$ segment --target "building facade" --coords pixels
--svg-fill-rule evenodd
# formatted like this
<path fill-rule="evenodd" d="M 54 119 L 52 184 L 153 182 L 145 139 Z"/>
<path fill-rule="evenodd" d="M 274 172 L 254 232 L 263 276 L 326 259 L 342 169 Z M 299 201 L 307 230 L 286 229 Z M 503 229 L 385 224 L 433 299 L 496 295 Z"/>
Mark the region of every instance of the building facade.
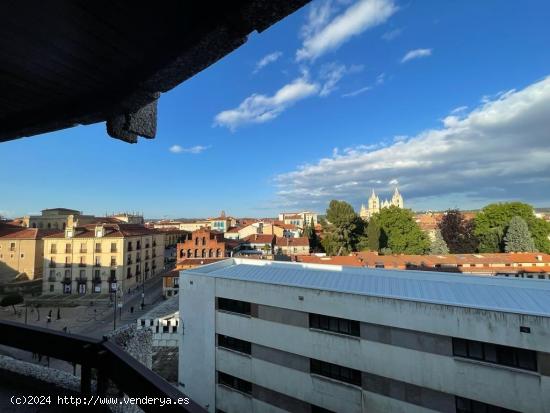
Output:
<path fill-rule="evenodd" d="M 48 234 L 48 231 L 35 228 L 24 228 L 0 223 L 0 283 L 13 281 L 17 278 L 22 278 L 32 280 L 37 278 L 41 278 L 43 273 L 43 237 Z"/>
<path fill-rule="evenodd" d="M 380 199 L 373 189 L 370 197 L 368 201 L 368 208 L 363 204 L 360 210 L 360 217 L 366 220 L 370 219 L 374 214 L 380 212 L 381 208 L 386 208 L 391 206 L 395 206 L 399 208 L 404 208 L 404 200 L 402 196 L 399 192 L 397 187 L 396 187 L 392 196 L 391 200 L 384 200 L 381 204 Z"/>
<path fill-rule="evenodd" d="M 45 209 L 41 211 L 41 215 L 30 215 L 22 217 L 22 225 L 29 228 L 50 229 L 65 229 L 69 216 L 72 216 L 74 220 L 78 220 L 80 224 L 84 224 L 96 218 L 91 215 L 83 215 L 80 211 L 64 208 L 53 208 L 51 209 Z"/>
<path fill-rule="evenodd" d="M 43 294 L 69 294 L 110 293 L 119 289 L 126 290 L 161 272 L 164 266 L 164 234 L 140 225 L 124 224 L 92 224 L 83 226 L 67 227 L 65 231 L 44 237 L 44 261 Z"/>
<path fill-rule="evenodd" d="M 543 281 L 477 277 L 408 271 L 394 271 L 292 263 L 232 259 L 181 273 L 180 311 L 184 332 L 180 345 L 179 384 L 186 394 L 211 412 L 404 412 L 422 413 L 435 412 L 550 412 L 550 285 Z"/>
<path fill-rule="evenodd" d="M 223 234 L 212 230 L 208 228 L 201 228 L 188 234 L 184 241 L 177 244 L 177 265 L 186 259 L 211 258 L 223 258 L 230 255 L 230 251 L 226 249 L 226 243 L 224 239 Z"/>
<path fill-rule="evenodd" d="M 278 220 L 285 224 L 293 225 L 303 230 L 304 225 L 310 225 L 312 220 L 313 220 L 314 225 L 318 224 L 318 214 L 314 212 L 310 211 L 303 211 L 301 212 L 290 212 L 288 213 L 284 212 L 278 214 Z"/>
<path fill-rule="evenodd" d="M 309 255 L 310 251 L 309 240 L 307 237 L 299 237 L 295 238 L 285 237 L 277 237 L 275 244 L 275 253 L 285 255 Z"/>

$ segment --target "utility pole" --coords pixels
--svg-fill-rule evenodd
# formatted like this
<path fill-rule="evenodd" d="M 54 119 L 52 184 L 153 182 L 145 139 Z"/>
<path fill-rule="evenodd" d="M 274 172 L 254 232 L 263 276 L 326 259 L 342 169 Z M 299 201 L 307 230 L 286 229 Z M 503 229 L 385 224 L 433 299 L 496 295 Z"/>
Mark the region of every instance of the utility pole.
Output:
<path fill-rule="evenodd" d="M 113 293 L 114 297 L 113 318 L 113 331 L 116 330 L 116 318 L 117 300 L 117 296 L 116 289 Z"/>

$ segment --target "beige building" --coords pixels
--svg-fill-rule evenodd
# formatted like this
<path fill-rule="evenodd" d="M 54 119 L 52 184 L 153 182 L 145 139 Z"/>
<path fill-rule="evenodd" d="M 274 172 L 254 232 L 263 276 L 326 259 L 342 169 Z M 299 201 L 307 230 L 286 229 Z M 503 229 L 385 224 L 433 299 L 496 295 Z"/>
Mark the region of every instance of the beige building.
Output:
<path fill-rule="evenodd" d="M 404 208 L 404 200 L 402 196 L 399 192 L 397 187 L 396 187 L 391 200 L 385 200 L 380 203 L 380 199 L 373 189 L 370 197 L 368 201 L 368 208 L 363 204 L 360 210 L 360 217 L 366 220 L 370 219 L 374 214 L 380 212 L 381 208 L 386 208 L 391 206 L 395 206 L 399 208 Z"/>
<path fill-rule="evenodd" d="M 22 217 L 22 226 L 29 228 L 52 229 L 65 229 L 67 222 L 69 216 L 73 216 L 74 220 L 78 220 L 81 225 L 90 222 L 96 218 L 91 215 L 83 215 L 80 211 L 64 208 L 54 208 L 52 209 L 45 209 L 41 211 L 41 215 L 30 215 Z"/>
<path fill-rule="evenodd" d="M 307 237 L 290 238 L 286 237 L 277 237 L 275 244 L 275 250 L 276 254 L 285 255 L 309 255 L 310 251 L 309 245 L 309 241 Z"/>
<path fill-rule="evenodd" d="M 81 226 L 68 225 L 64 232 L 57 233 L 44 238 L 44 261 L 43 294 L 65 294 L 109 293 L 119 288 L 124 292 L 163 270 L 165 237 L 162 233 L 137 224 L 92 224 Z"/>
<path fill-rule="evenodd" d="M 43 261 L 43 236 L 47 234 L 47 231 L 34 228 L 25 228 L 4 224 L 0 224 L 0 283 L 10 282 L 16 279 L 33 279 L 42 277 Z"/>
<path fill-rule="evenodd" d="M 301 212 L 279 213 L 278 220 L 286 224 L 293 225 L 299 228 L 299 229 L 303 229 L 306 224 L 310 226 L 312 219 L 314 224 L 314 225 L 318 224 L 318 214 L 314 212 L 308 211 L 303 211 Z"/>

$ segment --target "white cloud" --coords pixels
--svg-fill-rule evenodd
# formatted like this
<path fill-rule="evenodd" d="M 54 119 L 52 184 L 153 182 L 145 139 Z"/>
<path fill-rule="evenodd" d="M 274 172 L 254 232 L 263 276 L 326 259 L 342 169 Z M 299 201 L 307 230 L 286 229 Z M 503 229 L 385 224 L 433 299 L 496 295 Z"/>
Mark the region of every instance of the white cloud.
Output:
<path fill-rule="evenodd" d="M 451 112 L 451 114 L 456 114 L 461 113 L 467 110 L 468 108 L 468 106 L 461 106 L 454 108 Z"/>
<path fill-rule="evenodd" d="M 403 58 L 401 59 L 401 63 L 404 63 L 411 60 L 419 58 L 431 56 L 432 52 L 432 49 L 414 49 L 416 50 L 411 50 L 405 54 Z"/>
<path fill-rule="evenodd" d="M 217 114 L 214 121 L 215 125 L 228 127 L 230 130 L 234 130 L 240 126 L 245 124 L 256 123 L 264 123 L 277 117 L 286 109 L 297 101 L 307 98 L 318 93 L 319 89 L 319 84 L 310 82 L 305 76 L 283 86 L 272 96 L 268 96 L 260 94 L 253 94 L 245 99 L 237 108 L 223 111 Z"/>
<path fill-rule="evenodd" d="M 256 66 L 253 72 L 254 73 L 256 73 L 263 68 L 268 65 L 276 61 L 282 56 L 282 52 L 278 51 L 276 51 L 265 56 L 256 63 Z"/>
<path fill-rule="evenodd" d="M 210 146 L 206 146 L 198 145 L 186 148 L 176 144 L 177 145 L 170 146 L 169 151 L 173 153 L 184 153 L 199 154 L 206 150 L 210 148 Z"/>
<path fill-rule="evenodd" d="M 390 41 L 396 38 L 402 33 L 403 29 L 399 28 L 397 28 L 386 32 L 381 36 L 383 40 L 388 41 Z"/>
<path fill-rule="evenodd" d="M 320 88 L 319 96 L 324 97 L 330 94 L 338 88 L 337 84 L 342 78 L 344 76 L 348 74 L 357 73 L 363 70 L 363 65 L 354 65 L 347 67 L 344 65 L 333 62 L 323 65 L 321 68 L 319 78 L 322 83 L 321 90 Z"/>
<path fill-rule="evenodd" d="M 350 92 L 343 94 L 342 97 L 354 97 L 368 91 L 372 89 L 373 88 L 369 86 L 365 86 L 365 87 L 360 88 Z"/>
<path fill-rule="evenodd" d="M 308 22 L 302 30 L 304 41 L 302 46 L 296 53 L 296 61 L 313 60 L 328 52 L 335 50 L 352 37 L 360 34 L 368 29 L 383 23 L 396 12 L 397 8 L 392 0 L 360 0 L 349 7 L 342 13 L 330 20 L 333 10 L 330 3 L 325 2 L 311 10 Z"/>
<path fill-rule="evenodd" d="M 376 84 L 379 85 L 383 84 L 385 82 L 386 74 L 384 73 L 382 73 L 378 75 L 376 79 Z"/>
<path fill-rule="evenodd" d="M 375 147 L 363 145 L 341 151 L 335 149 L 330 157 L 324 158 L 314 163 L 300 166 L 296 170 L 277 176 L 275 181 L 282 204 L 304 207 L 323 204 L 334 198 L 345 199 L 357 205 L 364 201 L 373 186 L 380 191 L 391 191 L 390 181 L 397 180 L 406 199 L 423 208 L 443 208 L 457 206 L 457 199 L 462 207 L 479 207 L 490 201 L 516 199 L 547 205 L 550 200 L 550 141 L 547 134 L 550 129 L 550 118 L 547 111 L 550 106 L 550 76 L 521 90 L 503 93 L 459 118 L 455 116 L 445 118 L 442 127 L 423 131 L 417 135 L 395 140 L 386 146 Z M 347 188 L 347 182 L 358 183 Z"/>

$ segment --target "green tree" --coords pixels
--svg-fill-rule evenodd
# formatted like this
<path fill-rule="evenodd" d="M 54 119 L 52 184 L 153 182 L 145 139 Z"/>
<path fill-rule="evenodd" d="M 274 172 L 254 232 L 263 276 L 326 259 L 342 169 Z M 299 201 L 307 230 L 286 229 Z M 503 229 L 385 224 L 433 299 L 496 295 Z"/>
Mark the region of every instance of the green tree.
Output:
<path fill-rule="evenodd" d="M 475 218 L 475 234 L 478 238 L 480 242 L 479 247 L 479 252 L 501 252 L 505 250 L 504 236 L 512 218 L 516 216 L 523 218 L 527 224 L 530 233 L 533 239 L 536 249 L 541 252 L 550 253 L 550 241 L 548 237 L 550 234 L 550 224 L 542 219 L 535 217 L 532 206 L 519 202 L 511 202 L 507 203 L 497 203 L 486 205 Z"/>
<path fill-rule="evenodd" d="M 449 249 L 445 241 L 442 236 L 440 229 L 436 229 L 434 238 L 431 242 L 430 251 L 429 251 L 431 255 L 436 255 L 449 254 Z"/>
<path fill-rule="evenodd" d="M 368 224 L 367 229 L 367 245 L 369 250 L 374 251 L 378 251 L 380 248 L 380 238 L 381 232 L 380 227 L 377 220 L 373 218 L 371 218 Z"/>
<path fill-rule="evenodd" d="M 478 245 L 478 241 L 474 233 L 474 226 L 472 220 L 467 220 L 461 212 L 457 209 L 449 209 L 444 214 L 438 225 L 438 229 L 450 252 L 454 254 L 467 253 L 472 253 L 476 251 Z"/>
<path fill-rule="evenodd" d="M 326 221 L 323 220 L 325 236 L 323 239 L 322 244 L 328 255 L 338 255 L 347 254 L 355 250 L 359 237 L 364 232 L 364 226 L 363 222 L 356 213 L 351 205 L 344 201 L 332 200 L 329 205 L 326 212 Z"/>
<path fill-rule="evenodd" d="M 23 297 L 18 293 L 10 293 L 2 298 L 0 302 L 0 306 L 4 307 L 11 306 L 12 306 L 14 313 L 15 315 L 16 313 L 15 305 L 19 304 L 23 302 Z"/>
<path fill-rule="evenodd" d="M 309 231 L 308 229 L 309 234 L 308 236 L 310 247 L 313 252 L 321 252 L 322 248 L 319 238 L 315 230 L 315 224 L 312 216 L 309 226 Z"/>
<path fill-rule="evenodd" d="M 514 216 L 511 220 L 504 238 L 505 250 L 507 252 L 532 252 L 536 251 L 535 245 L 528 228 L 526 221 L 522 218 L 518 216 Z"/>
<path fill-rule="evenodd" d="M 393 254 L 424 254 L 429 250 L 430 244 L 428 237 L 420 228 L 414 219 L 412 211 L 408 209 L 404 209 L 394 206 L 381 209 L 379 213 L 375 214 L 371 219 L 376 221 L 380 228 L 380 249 L 390 248 Z"/>

